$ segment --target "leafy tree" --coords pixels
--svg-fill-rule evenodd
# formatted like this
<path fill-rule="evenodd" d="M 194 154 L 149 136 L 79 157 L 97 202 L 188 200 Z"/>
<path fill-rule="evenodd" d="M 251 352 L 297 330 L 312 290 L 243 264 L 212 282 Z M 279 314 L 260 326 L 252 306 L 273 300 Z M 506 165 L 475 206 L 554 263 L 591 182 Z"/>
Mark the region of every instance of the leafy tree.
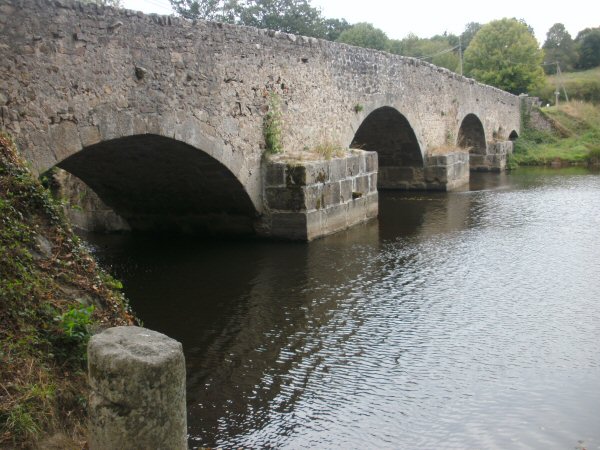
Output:
<path fill-rule="evenodd" d="M 311 6 L 309 0 L 169 0 L 174 9 L 179 15 L 191 19 L 200 19 L 245 25 L 276 30 L 296 34 L 322 38 L 327 38 L 329 33 L 335 35 L 337 29 L 344 26 L 348 22 L 336 20 L 325 21 L 321 15 L 320 10 Z"/>
<path fill-rule="evenodd" d="M 583 30 L 578 33 L 576 40 L 579 47 L 579 60 L 577 66 L 582 69 L 589 69 L 600 65 L 600 27 L 595 28 L 588 28 Z"/>
<path fill-rule="evenodd" d="M 547 64 L 545 68 L 546 73 L 551 74 L 556 73 L 556 65 L 550 63 L 558 62 L 562 70 L 567 71 L 572 71 L 577 61 L 577 53 L 575 43 L 562 23 L 555 23 L 548 31 L 546 35 L 546 40 L 542 48 L 544 49 Z"/>
<path fill-rule="evenodd" d="M 342 32 L 350 28 L 352 25 L 348 23 L 345 19 L 324 19 L 323 23 L 325 31 L 325 39 L 332 41 L 336 41 Z"/>
<path fill-rule="evenodd" d="M 436 65 L 455 71 L 458 65 L 458 56 L 456 48 L 458 44 L 458 37 L 450 34 L 445 33 L 442 35 L 438 35 L 428 39 L 422 39 L 413 34 L 410 34 L 402 40 L 389 40 L 387 50 L 392 53 L 423 59 Z"/>
<path fill-rule="evenodd" d="M 466 25 L 465 29 L 461 35 L 462 52 L 464 52 L 468 47 L 473 38 L 480 29 L 481 29 L 482 25 L 476 22 L 471 22 Z"/>
<path fill-rule="evenodd" d="M 212 21 L 217 21 L 227 23 L 236 23 L 236 13 L 239 9 L 238 1 L 232 0 L 169 0 L 175 12 L 183 17 L 190 19 L 200 19 Z"/>
<path fill-rule="evenodd" d="M 245 0 L 240 6 L 239 10 L 240 24 L 282 31 L 290 33 L 315 37 L 325 37 L 325 30 L 320 10 L 311 6 L 309 0 Z"/>
<path fill-rule="evenodd" d="M 83 4 L 84 3 L 91 3 L 96 4 L 102 6 L 111 6 L 116 8 L 120 8 L 123 6 L 121 0 L 81 0 Z"/>
<path fill-rule="evenodd" d="M 465 72 L 480 81 L 516 94 L 530 91 L 544 83 L 544 75 L 541 65 L 543 58 L 543 51 L 539 48 L 536 40 L 526 25 L 514 19 L 504 19 L 493 21 L 483 26 L 475 36 L 466 51 L 464 56 Z"/>
<path fill-rule="evenodd" d="M 361 47 L 382 50 L 387 49 L 389 40 L 386 34 L 381 30 L 368 23 L 358 23 L 343 31 L 338 37 L 337 42 L 341 42 Z"/>

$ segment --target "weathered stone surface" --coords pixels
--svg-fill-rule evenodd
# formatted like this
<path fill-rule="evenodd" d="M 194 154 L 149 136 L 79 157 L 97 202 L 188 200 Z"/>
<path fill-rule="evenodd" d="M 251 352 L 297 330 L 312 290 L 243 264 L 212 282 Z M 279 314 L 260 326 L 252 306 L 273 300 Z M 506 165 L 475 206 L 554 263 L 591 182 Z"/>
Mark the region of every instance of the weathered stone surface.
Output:
<path fill-rule="evenodd" d="M 88 364 L 91 392 L 89 404 L 90 420 L 90 450 L 123 450 L 147 448 L 180 450 L 187 449 L 187 436 L 185 390 L 185 363 L 181 343 L 157 332 L 139 327 L 114 327 L 92 337 L 88 346 Z"/>
<path fill-rule="evenodd" d="M 344 180 L 359 173 L 374 176 L 378 156 L 373 152 L 330 164 L 310 163 L 297 171 L 279 168 L 264 172 L 262 166 L 264 147 L 263 127 L 271 93 L 276 95 L 282 104 L 282 138 L 285 151 L 299 151 L 328 142 L 345 148 L 352 144 L 362 124 L 385 107 L 401 115 L 409 132 L 390 138 L 395 128 L 382 125 L 383 139 L 394 143 L 384 150 L 362 148 L 379 152 L 379 166 L 389 168 L 378 176 L 381 187 L 426 189 L 425 162 L 437 147 L 456 144 L 465 118 L 481 124 L 477 141 L 484 144 L 520 133 L 519 97 L 413 59 L 343 44 L 244 27 L 145 14 L 64 0 L 46 3 L 35 0 L 1 0 L 0 60 L 7 62 L 0 67 L 0 126 L 11 132 L 36 171 L 41 173 L 57 164 L 75 174 L 99 194 L 103 201 L 134 226 L 162 225 L 168 215 L 174 224 L 183 222 L 186 217 L 212 217 L 229 213 L 260 221 L 269 212 L 266 188 L 283 186 L 289 179 L 300 186 L 340 181 L 340 198 L 348 199 Z M 404 149 L 410 147 L 418 157 L 408 163 Z M 184 154 L 188 159 L 180 164 L 173 160 Z M 69 164 L 70 157 L 78 159 L 78 164 Z M 188 149 L 202 155 L 195 158 Z M 158 197 L 157 204 L 146 201 Z M 287 172 L 282 182 L 281 169 Z"/>
<path fill-rule="evenodd" d="M 378 207 L 376 186 L 377 174 L 377 153 L 355 150 L 346 156 L 325 161 L 296 162 L 286 165 L 284 177 L 286 181 L 284 186 L 266 188 L 266 205 L 269 211 L 260 230 L 260 234 L 280 238 L 303 240 L 310 240 L 336 232 L 377 216 Z M 279 173 L 280 162 L 267 162 L 266 173 Z M 365 162 L 368 158 L 369 164 L 360 164 L 361 159 Z M 371 172 L 365 172 L 367 167 L 372 168 Z"/>

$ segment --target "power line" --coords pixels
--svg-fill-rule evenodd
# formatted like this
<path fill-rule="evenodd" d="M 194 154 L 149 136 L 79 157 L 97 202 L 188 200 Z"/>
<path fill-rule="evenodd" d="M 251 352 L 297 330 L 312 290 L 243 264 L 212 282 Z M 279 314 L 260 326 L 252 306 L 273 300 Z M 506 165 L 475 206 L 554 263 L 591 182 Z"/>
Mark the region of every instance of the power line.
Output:
<path fill-rule="evenodd" d="M 420 60 L 432 58 L 455 50 L 455 49 L 459 48 L 459 45 L 457 45 L 457 46 L 443 50 L 439 52 L 432 55 L 419 57 L 415 58 Z"/>

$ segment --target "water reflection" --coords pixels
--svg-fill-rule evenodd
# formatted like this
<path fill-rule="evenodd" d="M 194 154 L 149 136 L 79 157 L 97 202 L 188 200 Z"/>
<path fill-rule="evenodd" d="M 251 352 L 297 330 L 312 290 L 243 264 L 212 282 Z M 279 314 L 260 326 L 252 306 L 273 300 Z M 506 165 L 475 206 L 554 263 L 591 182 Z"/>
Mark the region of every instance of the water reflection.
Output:
<path fill-rule="evenodd" d="M 380 219 L 308 245 L 244 241 L 226 242 L 159 241 L 141 237 L 104 237 L 100 254 L 124 279 L 128 296 L 146 325 L 183 341 L 187 360 L 190 444 L 195 446 L 303 448 L 307 447 L 350 448 L 480 447 L 489 448 L 574 447 L 581 438 L 589 448 L 600 445 L 597 417 L 600 412 L 600 276 L 598 232 L 600 228 L 600 177 L 582 172 L 555 172 L 521 171 L 514 174 L 474 176 L 470 190 L 449 194 L 384 193 L 380 197 Z"/>

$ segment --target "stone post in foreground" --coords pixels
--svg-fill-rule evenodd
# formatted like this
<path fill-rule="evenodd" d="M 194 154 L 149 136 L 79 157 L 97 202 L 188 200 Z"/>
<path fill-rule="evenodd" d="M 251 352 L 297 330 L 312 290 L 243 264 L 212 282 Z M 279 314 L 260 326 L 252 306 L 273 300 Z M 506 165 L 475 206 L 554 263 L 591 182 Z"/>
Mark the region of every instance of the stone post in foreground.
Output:
<path fill-rule="evenodd" d="M 163 334 L 143 328 L 131 326 L 110 328 L 92 337 L 88 345 L 88 367 L 91 390 L 89 405 L 90 421 L 90 433 L 89 440 L 90 450 L 169 449 L 178 450 L 187 448 L 187 433 L 185 387 L 185 362 L 181 344 Z"/>

